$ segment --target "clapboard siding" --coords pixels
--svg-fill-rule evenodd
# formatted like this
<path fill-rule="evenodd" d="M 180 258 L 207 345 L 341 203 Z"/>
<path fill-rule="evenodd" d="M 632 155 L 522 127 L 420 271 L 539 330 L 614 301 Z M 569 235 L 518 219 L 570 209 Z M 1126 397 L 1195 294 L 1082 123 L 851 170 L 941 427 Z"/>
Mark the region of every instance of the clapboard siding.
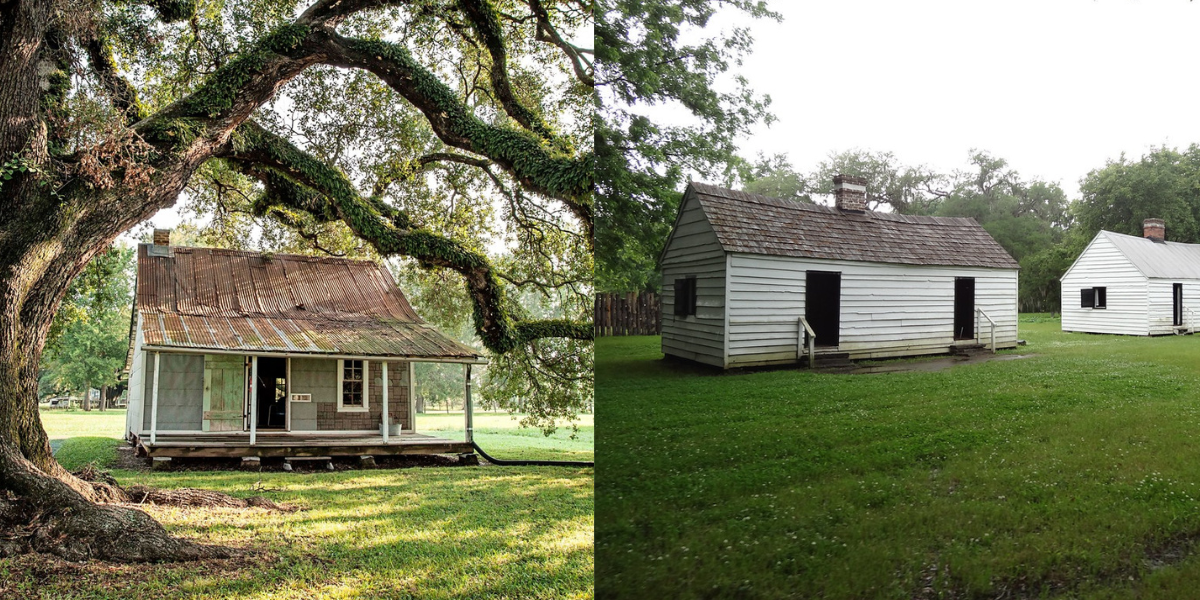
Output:
<path fill-rule="evenodd" d="M 1173 324 L 1173 284 L 1178 283 L 1183 284 L 1183 304 L 1184 308 L 1183 325 L 1193 330 L 1200 325 L 1200 280 L 1190 279 L 1160 279 L 1154 278 L 1148 280 L 1148 326 L 1150 335 L 1166 335 L 1175 333 L 1176 328 Z"/>
<path fill-rule="evenodd" d="M 140 314 L 138 313 L 134 339 L 134 344 L 127 396 L 126 433 L 126 438 L 130 438 L 132 434 L 140 434 L 142 427 L 143 417 L 145 374 L 146 353 L 141 349 L 144 340 Z"/>
<path fill-rule="evenodd" d="M 666 354 L 717 366 L 724 366 L 725 354 L 725 274 L 726 256 L 717 237 L 696 200 L 689 195 L 685 195 L 675 227 L 661 257 L 662 287 L 661 303 L 662 317 L 662 351 Z M 696 314 L 678 318 L 674 313 L 675 303 L 675 279 L 693 276 L 697 279 L 697 303 Z"/>
<path fill-rule="evenodd" d="M 955 342 L 953 335 L 954 278 L 974 277 L 976 281 L 976 305 L 997 321 L 997 347 L 1015 347 L 1017 338 L 1017 270 L 968 267 L 925 266 L 793 258 L 733 253 L 730 258 L 728 279 L 729 343 L 729 366 L 746 366 L 796 361 L 800 317 L 804 315 L 806 270 L 841 272 L 840 346 L 821 351 L 848 353 L 853 359 L 946 352 Z M 989 340 L 987 325 L 983 326 L 981 341 Z"/>
<path fill-rule="evenodd" d="M 1100 232 L 1061 279 L 1061 326 L 1064 331 L 1140 335 L 1149 335 L 1147 279 L 1111 241 Z M 1080 303 L 1081 289 L 1106 286 L 1106 309 L 1081 308 Z M 1168 316 L 1171 308 L 1168 284 L 1167 308 Z"/>

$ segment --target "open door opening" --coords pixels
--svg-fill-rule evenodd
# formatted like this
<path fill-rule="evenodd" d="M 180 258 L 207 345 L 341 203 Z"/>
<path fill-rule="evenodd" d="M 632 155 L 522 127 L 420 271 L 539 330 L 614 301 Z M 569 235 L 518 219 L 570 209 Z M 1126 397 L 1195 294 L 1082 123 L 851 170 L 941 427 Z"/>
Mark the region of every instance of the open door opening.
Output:
<path fill-rule="evenodd" d="M 954 340 L 969 340 L 975 337 L 974 325 L 975 315 L 975 278 L 957 277 L 955 281 L 954 314 Z"/>
<path fill-rule="evenodd" d="M 258 357 L 258 378 L 257 382 L 258 408 L 256 428 L 260 430 L 267 429 L 287 429 L 287 359 L 279 357 Z"/>
<path fill-rule="evenodd" d="M 1183 325 L 1183 283 L 1175 283 L 1173 286 L 1173 325 L 1178 327 Z"/>
<path fill-rule="evenodd" d="M 806 271 L 805 317 L 815 334 L 814 345 L 818 347 L 835 347 L 839 346 L 840 318 L 840 272 Z"/>

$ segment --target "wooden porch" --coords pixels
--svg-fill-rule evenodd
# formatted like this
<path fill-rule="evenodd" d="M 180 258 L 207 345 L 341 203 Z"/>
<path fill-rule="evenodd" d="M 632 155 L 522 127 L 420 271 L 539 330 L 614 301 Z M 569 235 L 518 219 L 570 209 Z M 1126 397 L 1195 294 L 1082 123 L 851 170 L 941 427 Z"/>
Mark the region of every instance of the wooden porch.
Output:
<path fill-rule="evenodd" d="M 258 430 L 255 441 L 251 444 L 249 432 L 157 432 L 153 444 L 148 435 L 134 439 L 134 444 L 146 457 L 201 458 L 273 457 L 357 456 L 377 456 L 419 454 L 453 454 L 473 452 L 472 445 L 466 441 L 441 438 L 425 434 L 409 432 L 390 436 L 386 443 L 380 434 L 363 433 L 277 432 Z"/>

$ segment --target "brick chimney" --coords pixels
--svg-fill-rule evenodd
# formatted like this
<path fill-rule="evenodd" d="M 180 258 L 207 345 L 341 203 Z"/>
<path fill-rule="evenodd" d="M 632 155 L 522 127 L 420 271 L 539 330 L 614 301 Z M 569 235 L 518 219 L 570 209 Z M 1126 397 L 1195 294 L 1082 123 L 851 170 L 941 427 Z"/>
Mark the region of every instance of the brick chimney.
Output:
<path fill-rule="evenodd" d="M 1145 219 L 1143 224 L 1144 228 L 1144 237 L 1153 241 L 1161 242 L 1165 240 L 1165 224 L 1163 219 L 1150 218 L 1152 219 Z"/>
<path fill-rule="evenodd" d="M 160 246 L 170 246 L 170 241 L 171 229 L 154 229 L 153 234 L 153 244 Z"/>
<path fill-rule="evenodd" d="M 836 206 L 839 210 L 851 212 L 866 212 L 866 178 L 840 174 L 833 178 Z"/>

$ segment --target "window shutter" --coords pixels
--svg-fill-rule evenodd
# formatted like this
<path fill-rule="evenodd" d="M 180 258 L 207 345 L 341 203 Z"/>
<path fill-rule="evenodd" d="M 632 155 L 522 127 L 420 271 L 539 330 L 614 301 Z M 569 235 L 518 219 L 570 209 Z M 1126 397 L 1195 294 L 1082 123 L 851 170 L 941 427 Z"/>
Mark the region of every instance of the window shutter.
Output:
<path fill-rule="evenodd" d="M 1081 289 L 1081 308 L 1094 308 L 1094 295 L 1095 290 L 1093 288 Z"/>

